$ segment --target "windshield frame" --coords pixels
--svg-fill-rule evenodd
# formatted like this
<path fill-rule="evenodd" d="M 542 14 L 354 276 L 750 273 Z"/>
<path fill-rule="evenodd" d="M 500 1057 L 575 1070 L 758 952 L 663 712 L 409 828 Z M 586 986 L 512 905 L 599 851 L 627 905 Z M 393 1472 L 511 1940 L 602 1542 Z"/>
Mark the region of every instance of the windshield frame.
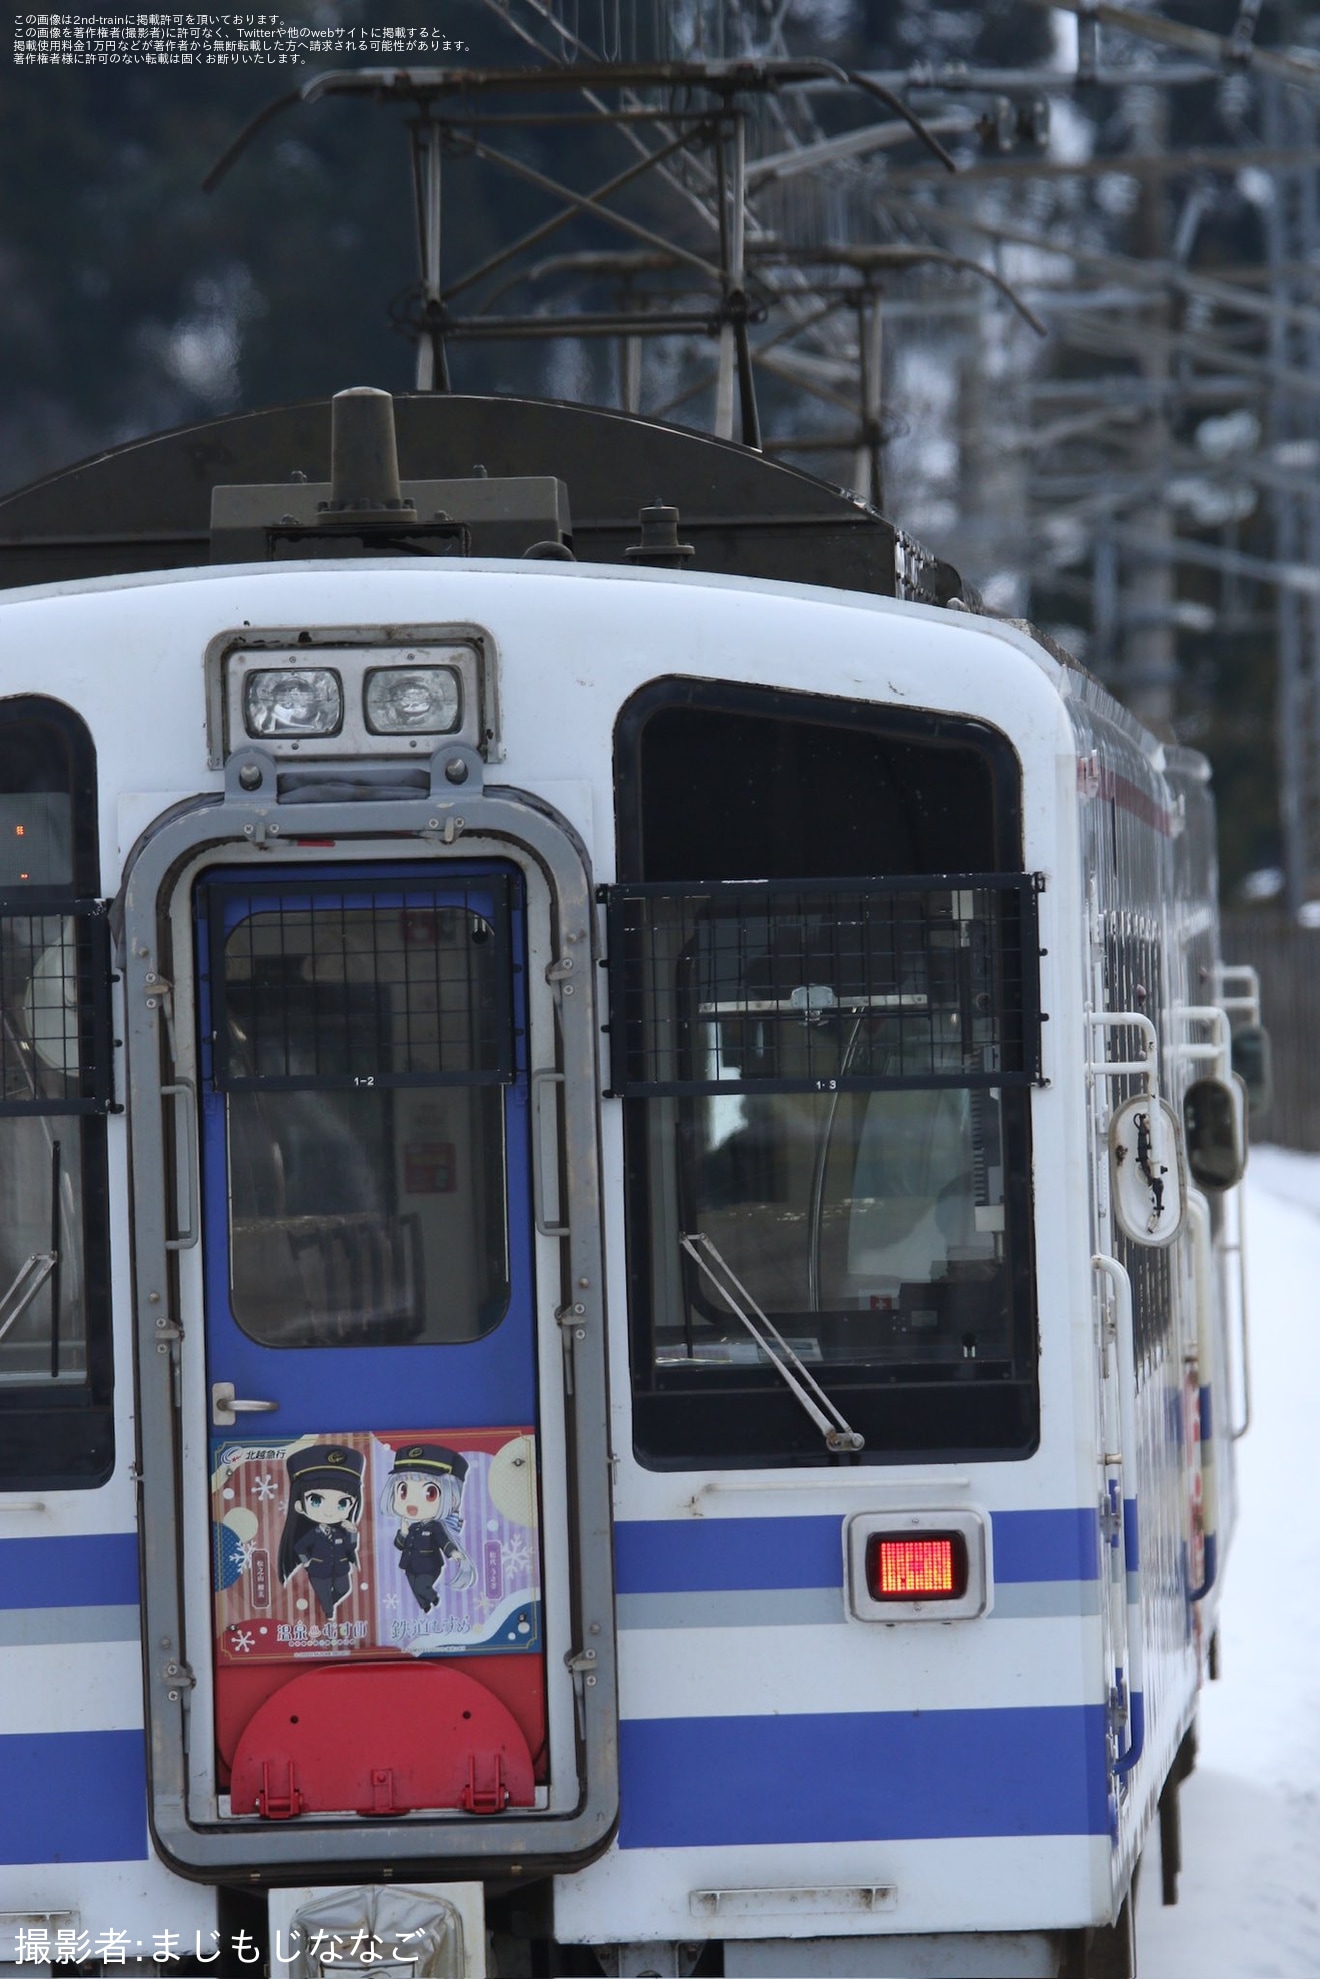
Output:
<path fill-rule="evenodd" d="M 650 683 L 626 704 L 615 731 L 620 881 L 606 893 L 610 904 L 611 1094 L 623 1100 L 633 1442 L 638 1462 L 656 1470 L 1024 1459 L 1039 1445 L 1039 1385 L 1031 1147 L 1031 1088 L 1040 1078 L 1039 946 L 1034 905 L 1041 881 L 1022 867 L 1021 764 L 1008 738 L 982 721 L 721 681 L 673 679 Z M 832 1399 L 866 1439 L 861 1455 L 834 1457 L 777 1372 L 746 1343 L 744 1366 L 664 1364 L 657 1343 L 695 1269 L 678 1240 L 698 1227 L 691 1184 L 691 1108 L 701 1093 L 819 1093 L 822 1105 L 878 1086 L 945 1091 L 982 1087 L 999 1093 L 1004 1177 L 1004 1250 L 1011 1346 L 1000 1367 L 853 1360 L 812 1365 Z M 677 1077 L 677 1051 L 648 1065 L 636 1050 L 637 1010 L 619 1011 L 626 941 L 615 907 L 626 896 L 841 892 L 874 899 L 900 890 L 986 886 L 1022 903 L 1012 930 L 1020 1049 L 1010 1068 L 922 1070 L 879 1082 L 842 1062 L 791 1080 Z M 763 830 L 788 774 L 796 778 L 792 809 L 810 805 L 810 831 Z M 885 803 L 906 817 L 904 833 L 885 835 L 874 828 Z M 766 1307 L 794 1350 L 798 1345 L 793 1318 Z M 857 815 L 870 802 L 868 830 L 859 833 Z M 716 724 L 708 743 L 701 738 L 706 715 Z M 837 741 L 840 775 L 827 775 Z M 887 776 L 893 789 L 872 798 Z"/>

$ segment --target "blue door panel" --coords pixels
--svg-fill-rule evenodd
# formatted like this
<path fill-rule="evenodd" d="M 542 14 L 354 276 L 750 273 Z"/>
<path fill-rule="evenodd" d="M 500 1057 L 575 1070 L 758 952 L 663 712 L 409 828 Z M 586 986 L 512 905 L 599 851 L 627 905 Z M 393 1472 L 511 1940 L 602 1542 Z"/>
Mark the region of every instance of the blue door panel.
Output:
<path fill-rule="evenodd" d="M 225 935 L 250 910 L 252 890 L 289 913 L 309 906 L 309 881 L 342 883 L 356 894 L 371 891 L 374 905 L 407 911 L 421 896 L 409 890 L 424 886 L 426 904 L 452 904 L 494 917 L 499 911 L 496 891 L 480 892 L 481 876 L 507 878 L 514 869 L 491 862 L 441 866 L 380 866 L 270 869 L 254 880 L 249 870 L 213 872 L 199 895 L 198 968 L 204 1075 L 201 1097 L 202 1201 L 209 1379 L 231 1381 L 238 1397 L 277 1400 L 278 1411 L 245 1419 L 247 1428 L 280 1437 L 361 1429 L 398 1430 L 535 1424 L 537 1412 L 525 982 L 525 921 L 520 905 L 513 906 L 510 946 L 513 994 L 514 1080 L 503 1088 L 510 1300 L 503 1318 L 480 1339 L 450 1344 L 275 1346 L 256 1341 L 236 1322 L 230 1305 L 229 1188 L 226 1145 L 226 1096 L 210 1078 L 212 1017 L 210 914 L 219 910 Z M 454 881 L 452 901 L 444 901 L 444 888 Z M 248 892 L 225 893 L 226 881 Z"/>

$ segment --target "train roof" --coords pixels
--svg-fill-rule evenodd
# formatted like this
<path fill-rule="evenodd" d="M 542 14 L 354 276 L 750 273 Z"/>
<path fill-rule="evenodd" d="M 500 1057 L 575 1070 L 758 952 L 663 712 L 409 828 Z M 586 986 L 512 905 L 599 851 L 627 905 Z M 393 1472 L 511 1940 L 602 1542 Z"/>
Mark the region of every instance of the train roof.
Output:
<path fill-rule="evenodd" d="M 598 563 L 648 561 L 639 532 L 639 511 L 660 503 L 675 508 L 686 568 L 737 576 L 776 578 L 945 605 L 964 596 L 957 571 L 924 551 L 878 511 L 849 493 L 737 443 L 607 410 L 555 401 L 420 393 L 393 401 L 403 495 L 431 501 L 439 484 L 454 533 L 411 545 L 410 554 L 548 554 L 532 520 L 511 549 L 507 504 L 502 532 L 492 481 L 561 483 L 563 538 L 576 556 Z M 23 586 L 277 556 L 321 554 L 310 498 L 331 484 L 331 401 L 320 399 L 223 418 L 126 443 L 0 499 L 0 587 Z M 281 522 L 301 525 L 278 542 L 244 528 L 213 528 L 216 489 L 229 489 L 228 515 L 273 529 Z M 357 553 L 383 553 L 369 541 Z"/>
<path fill-rule="evenodd" d="M 417 525 L 359 529 L 360 509 L 333 531 L 337 474 L 331 433 L 345 400 L 388 399 L 385 393 L 351 392 L 182 427 L 107 450 L 0 499 L 0 590 L 325 556 L 460 555 L 477 559 L 557 555 L 636 570 L 675 568 L 709 578 L 768 580 L 971 611 L 1047 652 L 1073 681 L 1071 692 L 1092 703 L 1157 761 L 1165 747 L 1068 653 L 1032 624 L 989 613 L 952 566 L 929 553 L 873 507 L 850 493 L 738 443 L 606 409 L 546 400 L 427 393 L 392 400 L 399 489 L 416 507 Z M 661 504 L 670 512 L 668 550 L 653 540 Z"/>

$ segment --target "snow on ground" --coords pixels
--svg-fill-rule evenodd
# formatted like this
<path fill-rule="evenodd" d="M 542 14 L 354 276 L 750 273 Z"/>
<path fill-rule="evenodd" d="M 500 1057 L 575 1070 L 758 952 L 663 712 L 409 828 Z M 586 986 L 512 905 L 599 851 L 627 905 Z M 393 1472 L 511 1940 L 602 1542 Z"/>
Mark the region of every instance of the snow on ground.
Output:
<path fill-rule="evenodd" d="M 1221 1628 L 1221 1679 L 1202 1694 L 1199 1768 L 1182 1792 L 1183 1866 L 1178 1907 L 1161 1907 L 1157 1842 L 1143 1865 L 1138 1913 L 1140 1979 L 1320 1979 L 1320 1521 L 1315 1511 L 1320 1415 L 1320 1158 L 1266 1147 L 1253 1150 L 1247 1178 L 1247 1241 L 1253 1416 L 1250 1432 L 1239 1444 L 1240 1520 L 1225 1579 Z"/>

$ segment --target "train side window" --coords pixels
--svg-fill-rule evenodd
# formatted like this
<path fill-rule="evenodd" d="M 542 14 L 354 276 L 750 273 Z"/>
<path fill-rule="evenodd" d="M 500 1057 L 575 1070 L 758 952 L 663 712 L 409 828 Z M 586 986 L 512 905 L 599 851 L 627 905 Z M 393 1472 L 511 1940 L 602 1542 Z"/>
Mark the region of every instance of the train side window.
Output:
<path fill-rule="evenodd" d="M 0 701 L 0 1489 L 92 1487 L 106 1480 L 113 1466 L 105 1115 L 112 1100 L 108 932 L 104 903 L 99 902 L 94 755 L 89 733 L 73 712 L 40 696 Z"/>
<path fill-rule="evenodd" d="M 646 689 L 625 709 L 616 740 L 621 882 L 610 891 L 611 1085 L 624 1098 L 635 1449 L 651 1468 L 826 1462 L 821 1435 L 682 1240 L 713 1249 L 866 1440 L 863 1461 L 1028 1456 L 1039 1426 L 1028 1100 L 1039 1048 L 1035 882 L 1022 872 L 1017 760 L 1006 741 L 980 724 L 717 683 L 665 682 Z"/>

